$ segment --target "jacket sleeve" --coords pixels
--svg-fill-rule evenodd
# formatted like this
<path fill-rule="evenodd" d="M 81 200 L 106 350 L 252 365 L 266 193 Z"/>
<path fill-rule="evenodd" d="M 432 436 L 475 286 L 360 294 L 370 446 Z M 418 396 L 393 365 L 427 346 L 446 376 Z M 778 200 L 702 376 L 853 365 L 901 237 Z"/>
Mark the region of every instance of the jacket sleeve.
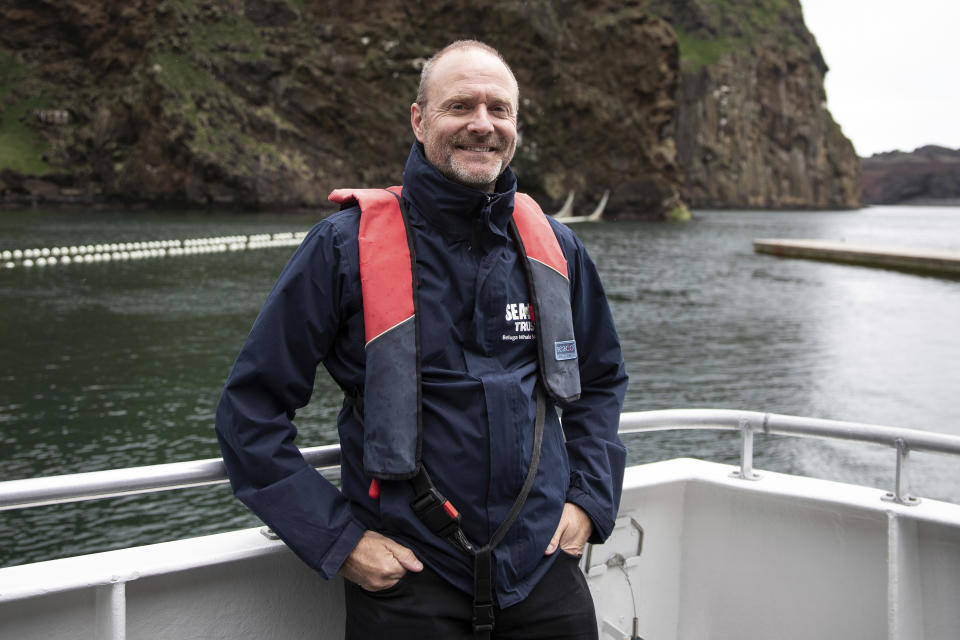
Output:
<path fill-rule="evenodd" d="M 352 514 L 349 503 L 342 493 L 306 462 L 294 442 L 297 430 L 293 422 L 296 410 L 308 404 L 313 388 L 318 365 L 330 348 L 338 330 L 340 252 L 334 226 L 321 222 L 311 231 L 289 261 L 263 305 L 227 379 L 216 411 L 216 431 L 234 494 L 264 522 L 306 563 L 328 578 L 334 575 L 362 536 L 365 528 Z"/>
<path fill-rule="evenodd" d="M 566 251 L 571 279 L 571 302 L 575 335 L 578 348 L 581 385 L 581 398 L 562 408 L 562 421 L 571 473 L 566 500 L 583 508 L 593 523 L 592 543 L 602 543 L 612 532 L 619 506 L 627 451 L 618 436 L 619 420 L 628 381 L 618 336 L 597 270 L 582 244 L 568 231 L 567 239 L 573 243 L 573 251 Z M 562 246 L 569 247 L 571 243 L 562 241 Z"/>

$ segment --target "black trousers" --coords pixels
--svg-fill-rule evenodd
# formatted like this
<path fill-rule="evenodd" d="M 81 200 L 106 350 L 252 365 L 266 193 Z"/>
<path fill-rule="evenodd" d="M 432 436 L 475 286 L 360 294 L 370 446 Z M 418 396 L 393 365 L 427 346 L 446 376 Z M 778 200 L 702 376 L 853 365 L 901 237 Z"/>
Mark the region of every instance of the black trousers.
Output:
<path fill-rule="evenodd" d="M 421 573 L 409 572 L 394 586 L 380 592 L 369 592 L 345 580 L 346 622 L 345 640 L 375 640 L 383 638 L 394 640 L 420 640 L 435 639 L 472 640 L 472 597 L 451 586 L 426 566 Z M 597 624 L 593 603 L 586 580 L 578 565 L 578 559 L 558 551 L 559 556 L 548 572 L 524 601 L 502 610 L 497 607 L 492 638 L 499 640 L 543 639 L 594 640 L 598 638 Z"/>

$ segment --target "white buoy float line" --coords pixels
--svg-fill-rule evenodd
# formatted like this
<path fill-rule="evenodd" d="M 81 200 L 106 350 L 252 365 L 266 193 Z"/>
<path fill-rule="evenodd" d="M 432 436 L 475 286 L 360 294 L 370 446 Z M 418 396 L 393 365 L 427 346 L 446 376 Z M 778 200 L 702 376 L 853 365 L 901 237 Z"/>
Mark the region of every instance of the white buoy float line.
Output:
<path fill-rule="evenodd" d="M 117 243 L 9 250 L 0 251 L 0 261 L 6 269 L 111 262 L 154 258 L 187 256 L 282 247 L 298 246 L 308 231 L 248 235 L 237 235 L 187 239 Z"/>

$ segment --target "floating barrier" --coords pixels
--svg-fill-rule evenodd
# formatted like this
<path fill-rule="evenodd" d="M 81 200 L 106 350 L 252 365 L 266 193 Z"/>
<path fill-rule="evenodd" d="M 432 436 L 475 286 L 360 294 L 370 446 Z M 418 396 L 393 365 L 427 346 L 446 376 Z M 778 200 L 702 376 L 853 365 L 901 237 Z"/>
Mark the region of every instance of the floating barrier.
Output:
<path fill-rule="evenodd" d="M 7 250 L 0 251 L 0 262 L 7 269 L 83 264 L 201 255 L 206 254 L 298 246 L 308 231 L 247 235 L 233 235 L 191 239 L 89 244 L 85 245 Z"/>

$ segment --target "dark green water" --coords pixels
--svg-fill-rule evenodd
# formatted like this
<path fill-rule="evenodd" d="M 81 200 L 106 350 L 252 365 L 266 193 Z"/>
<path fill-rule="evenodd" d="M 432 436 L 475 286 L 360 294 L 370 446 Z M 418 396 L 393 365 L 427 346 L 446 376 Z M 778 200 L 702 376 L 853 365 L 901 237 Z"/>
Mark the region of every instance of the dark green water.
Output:
<path fill-rule="evenodd" d="M 960 434 L 960 331 L 960 282 L 872 269 L 754 255 L 750 241 L 757 237 L 818 238 L 960 250 L 960 208 L 897 208 L 821 213 L 702 212 L 688 225 L 637 223 L 581 224 L 575 228 L 600 267 L 625 348 L 631 381 L 626 410 L 701 407 L 745 409 L 877 423 Z M 292 249 L 279 249 L 25 269 L 0 269 L 0 480 L 217 457 L 212 421 L 220 386 L 263 300 Z M 0 513 L 0 566 L 211 533 L 257 524 L 223 486 Z M 75 212 L 0 212 L 0 250 L 305 230 L 315 221 L 310 216 Z M 885 448 L 767 438 L 757 443 L 756 467 L 890 487 L 893 456 Z M 630 437 L 631 463 L 686 455 L 726 462 L 736 462 L 739 442 L 731 434 L 681 432 Z M 301 447 L 333 442 L 340 394 L 322 374 L 310 406 L 298 415 Z M 916 456 L 913 487 L 918 495 L 960 501 L 960 483 L 954 459 Z"/>

